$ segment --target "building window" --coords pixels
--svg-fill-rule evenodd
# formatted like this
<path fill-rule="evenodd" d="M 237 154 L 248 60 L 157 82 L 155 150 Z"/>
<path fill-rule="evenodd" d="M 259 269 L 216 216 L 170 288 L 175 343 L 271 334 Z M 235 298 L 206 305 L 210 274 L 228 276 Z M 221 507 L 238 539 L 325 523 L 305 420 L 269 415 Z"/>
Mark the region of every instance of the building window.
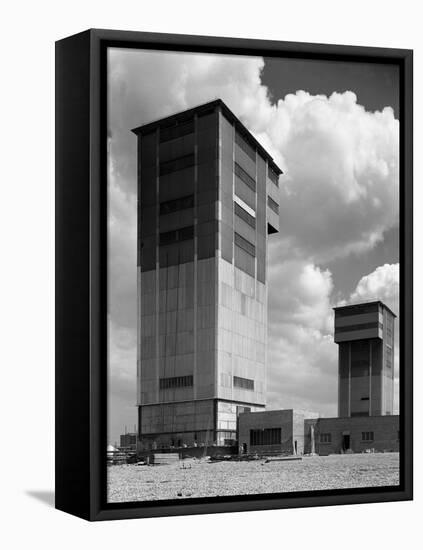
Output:
<path fill-rule="evenodd" d="M 279 214 L 279 206 L 277 202 L 273 200 L 269 195 L 267 198 L 267 200 L 269 208 L 277 214 Z"/>
<path fill-rule="evenodd" d="M 358 330 L 364 330 L 369 329 L 378 328 L 382 329 L 383 327 L 382 323 L 374 322 L 370 322 L 372 323 L 365 323 L 340 327 L 335 327 L 335 332 L 337 333 L 348 332 Z"/>
<path fill-rule="evenodd" d="M 194 226 L 186 226 L 188 227 L 181 228 L 176 230 L 160 233 L 160 240 L 159 242 L 160 246 L 177 243 L 186 240 L 193 239 L 194 235 Z"/>
<path fill-rule="evenodd" d="M 194 132 L 194 119 L 182 122 L 172 123 L 172 125 L 167 127 L 160 127 L 160 141 L 161 143 L 180 137 L 187 135 Z"/>
<path fill-rule="evenodd" d="M 234 167 L 234 171 L 236 176 L 240 178 L 248 187 L 254 191 L 256 191 L 256 184 L 255 179 L 250 176 L 240 165 L 235 162 Z"/>
<path fill-rule="evenodd" d="M 374 439 L 374 432 L 372 431 L 365 431 L 367 432 L 362 432 L 362 441 L 373 441 Z"/>
<path fill-rule="evenodd" d="M 236 202 L 234 202 L 234 210 L 235 214 L 253 228 L 255 229 L 256 225 L 256 221 L 254 217 L 252 216 L 245 210 Z"/>
<path fill-rule="evenodd" d="M 344 317 L 352 315 L 364 314 L 371 313 L 375 313 L 379 312 L 379 303 L 370 303 L 372 304 L 358 305 L 350 306 L 340 309 L 336 309 L 335 313 L 337 317 Z"/>
<path fill-rule="evenodd" d="M 392 368 L 392 350 L 391 346 L 388 345 L 387 344 L 385 349 L 386 351 L 386 367 L 388 368 Z"/>
<path fill-rule="evenodd" d="M 321 433 L 320 436 L 320 443 L 331 443 L 331 433 Z"/>
<path fill-rule="evenodd" d="M 255 148 L 254 148 L 242 137 L 238 131 L 235 134 L 235 143 L 252 159 L 255 163 L 256 159 L 256 153 Z"/>
<path fill-rule="evenodd" d="M 264 429 L 250 429 L 250 446 L 267 445 L 281 445 L 281 428 L 266 428 Z"/>
<path fill-rule="evenodd" d="M 160 215 L 168 214 L 171 213 L 182 210 L 187 209 L 194 207 L 194 195 L 187 196 L 164 202 L 160 203 Z"/>
<path fill-rule="evenodd" d="M 244 378 L 235 376 L 233 378 L 233 385 L 238 388 L 250 390 L 254 391 L 254 380 Z"/>
<path fill-rule="evenodd" d="M 392 316 L 388 313 L 386 316 L 386 333 L 388 338 L 392 338 L 393 332 L 393 320 Z"/>
<path fill-rule="evenodd" d="M 195 163 L 195 154 L 190 154 L 166 162 L 160 163 L 160 176 L 164 175 L 181 170 L 194 165 Z"/>
<path fill-rule="evenodd" d="M 235 244 L 252 256 L 255 257 L 255 246 L 246 239 L 237 233 L 235 231 L 234 236 Z"/>
<path fill-rule="evenodd" d="M 192 374 L 187 376 L 173 377 L 164 378 L 160 378 L 159 384 L 160 390 L 180 388 L 187 387 L 193 387 L 193 378 Z"/>
<path fill-rule="evenodd" d="M 270 165 L 268 165 L 268 178 L 277 186 L 279 186 L 279 177 L 277 173 L 272 169 Z"/>

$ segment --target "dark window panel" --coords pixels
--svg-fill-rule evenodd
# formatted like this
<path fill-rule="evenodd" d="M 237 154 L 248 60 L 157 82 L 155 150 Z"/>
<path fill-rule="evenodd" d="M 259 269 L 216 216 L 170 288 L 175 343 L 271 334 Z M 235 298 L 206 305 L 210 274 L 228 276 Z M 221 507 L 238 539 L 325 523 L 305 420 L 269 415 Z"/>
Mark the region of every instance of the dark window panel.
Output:
<path fill-rule="evenodd" d="M 279 214 L 279 204 L 275 201 L 269 196 L 267 198 L 267 203 L 270 209 L 277 214 Z"/>
<path fill-rule="evenodd" d="M 167 389 L 172 389 L 184 387 L 193 387 L 193 378 L 192 374 L 187 376 L 172 377 L 160 378 L 159 384 L 160 390 Z"/>
<path fill-rule="evenodd" d="M 195 163 L 195 154 L 190 154 L 170 161 L 165 162 L 160 164 L 160 176 L 164 175 L 181 170 L 194 165 Z"/>
<path fill-rule="evenodd" d="M 256 151 L 244 138 L 237 130 L 235 133 L 235 141 L 240 148 L 254 161 L 256 160 Z"/>
<path fill-rule="evenodd" d="M 255 277 L 255 258 L 241 248 L 235 245 L 234 250 L 234 266 L 243 271 L 252 277 Z"/>
<path fill-rule="evenodd" d="M 250 390 L 254 391 L 254 380 L 244 378 L 235 376 L 233 378 L 233 383 L 234 387 Z"/>
<path fill-rule="evenodd" d="M 237 233 L 234 233 L 234 236 L 235 244 L 244 250 L 249 254 L 254 257 L 255 257 L 255 248 L 254 244 L 253 244 L 243 237 Z"/>
<path fill-rule="evenodd" d="M 279 186 L 279 177 L 269 165 L 268 168 L 268 178 L 277 186 Z"/>
<path fill-rule="evenodd" d="M 167 214 L 177 211 L 186 209 L 194 207 L 194 195 L 189 195 L 187 196 L 160 203 L 160 215 Z"/>
<path fill-rule="evenodd" d="M 238 204 L 239 203 L 234 202 L 234 210 L 235 214 L 253 228 L 255 229 L 256 225 L 256 219 L 252 216 Z"/>
<path fill-rule="evenodd" d="M 282 432 L 281 428 L 267 428 L 263 429 L 250 430 L 250 446 L 271 445 L 280 445 L 282 440 L 281 433 Z"/>
<path fill-rule="evenodd" d="M 174 122 L 171 126 L 165 127 L 160 127 L 160 141 L 161 143 L 180 137 L 187 135 L 194 132 L 194 119 L 186 121 L 180 122 Z"/>
<path fill-rule="evenodd" d="M 370 323 L 365 323 L 359 324 L 340 327 L 335 327 L 335 332 L 337 333 L 354 331 L 359 330 L 363 330 L 377 328 L 383 329 L 383 327 L 382 323 L 378 322 L 372 322 Z"/>
<path fill-rule="evenodd" d="M 239 164 L 235 162 L 234 165 L 234 169 L 235 175 L 241 179 L 247 186 L 255 192 L 256 190 L 256 184 L 255 179 L 250 176 Z"/>
<path fill-rule="evenodd" d="M 375 303 L 371 304 L 353 306 L 343 309 L 339 309 L 335 311 L 336 317 L 343 317 L 360 314 L 371 313 L 379 312 L 379 303 Z"/>
<path fill-rule="evenodd" d="M 235 176 L 235 194 L 242 200 L 251 208 L 255 211 L 256 209 L 256 195 L 254 191 L 250 188 L 239 178 Z"/>
<path fill-rule="evenodd" d="M 171 231 L 160 233 L 160 238 L 159 242 L 160 246 L 175 243 L 189 239 L 193 239 L 194 233 L 194 226 L 190 226 Z"/>

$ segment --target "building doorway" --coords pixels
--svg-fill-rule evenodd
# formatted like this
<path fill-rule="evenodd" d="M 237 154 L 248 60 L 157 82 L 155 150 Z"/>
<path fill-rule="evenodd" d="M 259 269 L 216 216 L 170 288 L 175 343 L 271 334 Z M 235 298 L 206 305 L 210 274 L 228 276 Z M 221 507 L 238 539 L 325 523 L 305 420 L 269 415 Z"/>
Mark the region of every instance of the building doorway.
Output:
<path fill-rule="evenodd" d="M 342 448 L 344 452 L 349 450 L 350 448 L 350 434 L 343 434 L 342 439 Z"/>

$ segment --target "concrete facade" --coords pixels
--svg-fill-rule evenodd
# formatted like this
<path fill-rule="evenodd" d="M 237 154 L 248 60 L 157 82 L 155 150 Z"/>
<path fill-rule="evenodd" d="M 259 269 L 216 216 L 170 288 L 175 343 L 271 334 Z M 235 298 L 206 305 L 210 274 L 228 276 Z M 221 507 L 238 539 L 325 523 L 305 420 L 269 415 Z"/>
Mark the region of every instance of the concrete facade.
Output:
<path fill-rule="evenodd" d="M 320 418 L 316 420 L 307 419 L 304 424 L 305 453 L 312 453 L 312 425 L 314 429 L 315 452 L 320 455 L 348 452 L 362 453 L 369 449 L 380 452 L 399 451 L 399 443 L 400 439 L 398 415 L 386 416 L 331 418 Z"/>
<path fill-rule="evenodd" d="M 221 100 L 216 101 L 135 129 L 138 140 L 138 347 L 137 373 L 139 424 L 139 449 L 189 445 L 233 444 L 237 437 L 237 415 L 244 410 L 262 410 L 265 404 L 267 324 L 267 235 L 279 230 L 278 202 L 279 198 L 278 178 L 281 172 L 272 159 Z"/>
<path fill-rule="evenodd" d="M 372 416 L 390 415 L 393 411 L 394 359 L 394 326 L 395 314 L 384 304 L 378 301 L 335 308 L 335 342 L 339 345 L 338 410 L 338 417 Z"/>
<path fill-rule="evenodd" d="M 318 420 L 318 414 L 314 412 L 301 410 L 286 409 L 284 410 L 272 410 L 260 412 L 243 413 L 239 415 L 239 444 L 241 451 L 245 453 L 272 454 L 301 455 L 305 453 L 305 431 L 304 427 L 307 419 Z"/>

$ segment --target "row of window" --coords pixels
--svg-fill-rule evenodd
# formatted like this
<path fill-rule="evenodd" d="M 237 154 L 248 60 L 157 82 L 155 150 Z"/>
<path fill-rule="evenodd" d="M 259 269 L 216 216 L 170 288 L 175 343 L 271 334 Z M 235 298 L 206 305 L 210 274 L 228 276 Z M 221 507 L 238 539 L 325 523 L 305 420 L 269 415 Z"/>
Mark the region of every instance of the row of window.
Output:
<path fill-rule="evenodd" d="M 245 210 L 236 202 L 234 202 L 234 210 L 235 214 L 253 228 L 255 229 L 256 225 L 256 219 L 252 216 Z"/>
<path fill-rule="evenodd" d="M 239 164 L 235 162 L 234 165 L 234 169 L 235 175 L 241 179 L 247 186 L 255 192 L 256 190 L 256 184 L 255 179 L 250 176 Z"/>
<path fill-rule="evenodd" d="M 361 441 L 374 441 L 374 432 L 372 431 L 361 432 Z M 332 441 L 332 434 L 330 433 L 321 433 L 320 436 L 320 443 L 331 443 Z"/>
<path fill-rule="evenodd" d="M 160 163 L 159 172 L 161 177 L 162 176 L 176 171 L 181 170 L 194 165 L 195 163 L 195 154 L 189 154 L 184 156 L 164 162 Z"/>
<path fill-rule="evenodd" d="M 336 327 L 335 330 L 336 333 L 347 332 L 358 330 L 363 330 L 367 329 L 378 328 L 382 329 L 383 327 L 382 323 L 378 322 L 372 322 L 370 323 L 364 323 L 355 325 L 351 325 L 342 327 Z"/>
<path fill-rule="evenodd" d="M 194 207 L 194 195 L 187 196 L 171 200 L 160 203 L 160 215 L 167 214 L 186 209 Z"/>
<path fill-rule="evenodd" d="M 361 314 L 374 313 L 379 312 L 379 303 L 374 303 L 372 304 L 350 306 L 344 309 L 336 309 L 336 317 L 344 317 L 348 316 Z"/>
<path fill-rule="evenodd" d="M 255 246 L 246 239 L 237 233 L 235 231 L 234 235 L 234 238 L 235 244 L 252 256 L 255 257 L 256 254 L 255 250 Z"/>
<path fill-rule="evenodd" d="M 194 121 L 193 119 L 185 121 L 178 124 L 177 122 L 172 124 L 171 126 L 165 127 L 160 127 L 160 141 L 161 143 L 180 137 L 187 135 L 194 132 Z"/>
<path fill-rule="evenodd" d="M 168 389 L 180 388 L 185 387 L 193 387 L 193 378 L 192 374 L 187 376 L 171 377 L 164 378 L 160 378 L 159 383 L 159 387 L 161 390 Z"/>
<path fill-rule="evenodd" d="M 268 165 L 268 178 L 277 186 L 279 186 L 279 177 L 276 173 L 271 167 L 272 166 Z"/>
<path fill-rule="evenodd" d="M 386 364 L 387 368 L 392 368 L 392 348 L 388 345 L 387 344 L 385 348 L 386 354 Z"/>
<path fill-rule="evenodd" d="M 193 239 L 194 235 L 194 226 L 186 226 L 188 227 L 181 228 L 176 230 L 160 233 L 160 238 L 159 242 L 160 246 L 177 243 L 186 240 Z"/>
<path fill-rule="evenodd" d="M 256 152 L 254 148 L 238 133 L 240 132 L 236 132 L 235 135 L 235 143 L 252 159 L 255 163 L 256 159 Z"/>
<path fill-rule="evenodd" d="M 282 435 L 281 428 L 267 428 L 263 429 L 250 429 L 250 445 L 254 446 L 263 445 L 277 445 L 281 444 Z"/>
<path fill-rule="evenodd" d="M 233 383 L 234 387 L 238 387 L 238 388 L 250 390 L 254 391 L 254 380 L 244 378 L 235 376 L 233 378 Z"/>
<path fill-rule="evenodd" d="M 273 211 L 277 214 L 279 214 L 279 204 L 269 196 L 267 197 L 268 205 L 272 211 Z"/>

